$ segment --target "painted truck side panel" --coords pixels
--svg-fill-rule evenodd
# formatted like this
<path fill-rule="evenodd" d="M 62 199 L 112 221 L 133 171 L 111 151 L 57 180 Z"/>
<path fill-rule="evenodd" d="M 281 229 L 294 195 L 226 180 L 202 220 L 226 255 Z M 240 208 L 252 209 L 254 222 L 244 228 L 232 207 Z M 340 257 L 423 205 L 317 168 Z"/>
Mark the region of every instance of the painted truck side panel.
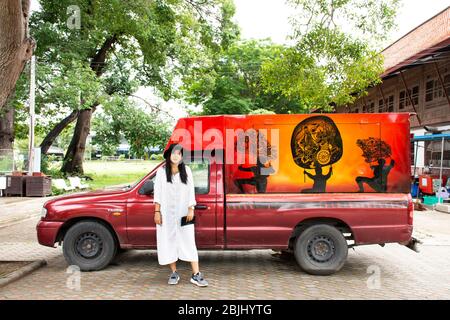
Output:
<path fill-rule="evenodd" d="M 382 199 L 379 194 L 367 194 L 362 201 L 360 195 L 350 194 L 335 194 L 331 196 L 326 194 L 318 195 L 275 194 L 233 195 L 227 195 L 226 213 L 227 237 L 227 247 L 232 248 L 239 247 L 243 244 L 250 246 L 285 248 L 295 226 L 308 219 L 329 218 L 339 220 L 351 228 L 355 242 L 359 244 L 376 243 L 399 242 L 408 240 L 412 230 L 408 223 L 408 196 L 403 194 L 385 194 Z"/>

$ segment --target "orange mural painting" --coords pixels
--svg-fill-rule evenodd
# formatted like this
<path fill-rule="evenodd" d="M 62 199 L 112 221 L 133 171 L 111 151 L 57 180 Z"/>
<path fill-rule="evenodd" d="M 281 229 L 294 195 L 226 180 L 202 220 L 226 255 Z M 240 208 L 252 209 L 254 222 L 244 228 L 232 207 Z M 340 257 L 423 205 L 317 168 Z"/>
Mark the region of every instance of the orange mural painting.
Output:
<path fill-rule="evenodd" d="M 213 161 L 224 161 L 225 171 L 225 187 L 227 193 L 294 193 L 373 192 L 408 193 L 410 186 L 410 125 L 408 113 L 390 113 L 388 114 L 322 114 L 201 116 L 180 119 L 175 129 L 179 133 L 173 134 L 168 144 L 175 142 L 181 143 L 186 149 L 199 151 L 212 150 L 219 151 Z"/>

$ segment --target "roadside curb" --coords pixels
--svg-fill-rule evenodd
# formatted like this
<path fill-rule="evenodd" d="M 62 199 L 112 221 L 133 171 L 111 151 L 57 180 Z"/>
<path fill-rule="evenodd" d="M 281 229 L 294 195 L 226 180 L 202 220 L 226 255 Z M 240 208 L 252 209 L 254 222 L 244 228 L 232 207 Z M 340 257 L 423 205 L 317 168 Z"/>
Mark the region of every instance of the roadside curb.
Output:
<path fill-rule="evenodd" d="M 0 279 L 0 288 L 5 286 L 23 277 L 44 266 L 48 263 L 44 260 L 37 260 L 7 275 L 7 277 L 3 278 Z"/>

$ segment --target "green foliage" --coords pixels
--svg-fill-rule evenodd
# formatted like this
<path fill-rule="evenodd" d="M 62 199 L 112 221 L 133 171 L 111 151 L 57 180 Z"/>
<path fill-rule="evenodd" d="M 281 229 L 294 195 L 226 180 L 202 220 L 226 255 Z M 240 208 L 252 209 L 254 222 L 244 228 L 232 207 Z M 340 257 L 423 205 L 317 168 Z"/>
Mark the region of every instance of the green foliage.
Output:
<path fill-rule="evenodd" d="M 152 154 L 149 159 L 150 160 L 162 160 L 164 159 L 163 154 Z"/>
<path fill-rule="evenodd" d="M 101 153 L 102 157 L 113 156 L 116 152 L 117 148 L 120 143 L 120 134 L 116 134 L 120 131 L 116 126 L 114 121 L 111 116 L 111 115 L 103 113 L 96 113 L 92 121 L 92 130 L 95 134 L 92 139 L 92 145 L 98 149 Z"/>
<path fill-rule="evenodd" d="M 170 136 L 169 124 L 148 113 L 134 104 L 134 103 L 128 99 L 119 96 L 115 96 L 103 105 L 103 112 L 95 115 L 93 123 L 93 131 L 95 131 L 95 136 L 93 139 L 93 144 L 101 149 L 103 155 L 113 155 L 120 142 L 121 137 L 125 138 L 130 144 L 130 152 L 137 157 L 143 157 L 151 147 L 158 147 L 163 148 Z"/>
<path fill-rule="evenodd" d="M 109 94 L 130 92 L 132 86 L 128 87 L 128 76 L 132 75 L 131 80 L 143 85 L 155 87 L 167 98 L 175 94 L 172 83 L 175 78 L 184 74 L 191 66 L 195 66 L 213 52 L 219 51 L 230 43 L 237 32 L 237 28 L 231 21 L 235 9 L 231 0 L 188 0 L 155 1 L 141 0 L 128 1 L 108 0 L 101 1 L 81 0 L 40 0 L 42 10 L 33 14 L 31 18 L 31 31 L 38 44 L 36 52 L 41 61 L 49 62 L 63 74 L 76 63 L 76 68 L 90 68 L 104 79 L 103 83 Z M 68 16 L 67 7 L 77 5 L 81 11 L 81 30 L 69 29 L 67 25 Z M 92 60 L 103 46 L 108 47 L 107 43 L 111 45 L 110 53 L 114 51 L 114 55 L 107 54 L 107 64 L 94 65 Z M 120 73 L 115 72 L 115 68 L 121 69 Z"/>
<path fill-rule="evenodd" d="M 0 173 L 11 172 L 13 171 L 14 161 L 13 162 L 13 157 L 11 153 L 7 153 L 1 152 L 0 155 Z"/>
<path fill-rule="evenodd" d="M 250 112 L 249 114 L 255 115 L 264 114 L 275 114 L 275 112 L 261 108 L 262 109 L 257 109 Z"/>
<path fill-rule="evenodd" d="M 60 134 L 56 139 L 54 145 L 59 147 L 64 150 L 66 150 L 68 147 L 70 143 L 75 127 L 75 122 L 69 124 Z"/>
<path fill-rule="evenodd" d="M 264 62 L 273 60 L 282 48 L 266 40 L 262 41 L 251 40 L 238 42 L 234 44 L 217 56 L 212 65 L 200 70 L 190 78 L 186 79 L 184 88 L 189 102 L 203 107 L 203 114 L 247 114 L 259 109 L 264 109 L 279 113 L 298 112 L 302 109 L 298 102 L 285 98 L 277 92 L 271 93 L 264 92 L 261 83 L 261 67 Z"/>
<path fill-rule="evenodd" d="M 42 172 L 48 175 L 49 169 L 49 156 L 47 155 L 42 155 L 41 158 L 41 172 Z"/>
<path fill-rule="evenodd" d="M 49 176 L 56 179 L 57 178 L 65 178 L 64 174 L 60 171 L 61 166 L 62 162 L 57 159 L 54 155 L 42 155 L 41 158 L 41 172 L 42 172 Z"/>
<path fill-rule="evenodd" d="M 296 42 L 294 46 L 280 49 L 275 59 L 265 62 L 262 67 L 262 82 L 266 92 L 280 92 L 286 97 L 293 99 L 299 99 L 300 103 L 308 110 L 319 107 L 326 111 L 332 111 L 334 105 L 343 105 L 351 103 L 360 95 L 364 94 L 367 87 L 380 81 L 379 76 L 383 70 L 383 60 L 379 52 L 379 46 L 393 27 L 398 0 L 292 0 L 288 1 L 299 11 L 293 23 L 294 33 L 292 38 Z"/>
<path fill-rule="evenodd" d="M 51 188 L 51 195 L 54 196 L 61 195 L 66 193 L 67 192 L 62 189 L 59 189 L 52 185 Z"/>

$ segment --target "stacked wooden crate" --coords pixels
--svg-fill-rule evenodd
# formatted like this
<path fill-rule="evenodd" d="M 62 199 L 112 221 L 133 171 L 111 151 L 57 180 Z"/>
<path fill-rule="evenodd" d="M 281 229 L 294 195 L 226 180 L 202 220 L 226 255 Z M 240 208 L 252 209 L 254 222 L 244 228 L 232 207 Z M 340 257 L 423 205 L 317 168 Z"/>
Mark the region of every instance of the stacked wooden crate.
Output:
<path fill-rule="evenodd" d="M 43 197 L 49 195 L 51 195 L 51 177 L 43 176 L 28 176 L 25 178 L 26 184 L 25 182 L 26 188 L 26 196 L 36 196 Z"/>
<path fill-rule="evenodd" d="M 12 176 L 7 176 L 5 195 L 8 196 L 14 195 L 19 196 L 24 196 L 25 194 L 25 176 L 21 175 L 10 175 Z"/>

